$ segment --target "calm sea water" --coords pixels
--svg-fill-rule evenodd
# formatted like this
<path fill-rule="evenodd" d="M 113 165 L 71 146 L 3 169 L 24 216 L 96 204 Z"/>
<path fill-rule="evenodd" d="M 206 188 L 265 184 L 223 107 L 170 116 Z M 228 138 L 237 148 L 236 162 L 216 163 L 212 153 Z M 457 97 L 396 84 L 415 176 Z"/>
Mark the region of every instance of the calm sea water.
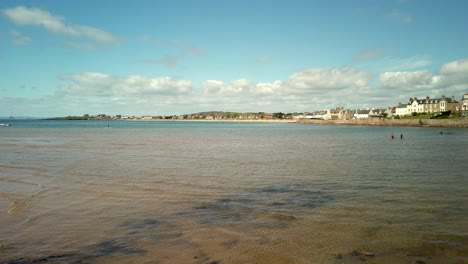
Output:
<path fill-rule="evenodd" d="M 362 263 L 468 263 L 468 129 L 324 126 L 278 123 L 143 122 L 110 122 L 88 121 L 66 121 L 8 120 L 13 126 L 0 128 L 0 263 Z"/>

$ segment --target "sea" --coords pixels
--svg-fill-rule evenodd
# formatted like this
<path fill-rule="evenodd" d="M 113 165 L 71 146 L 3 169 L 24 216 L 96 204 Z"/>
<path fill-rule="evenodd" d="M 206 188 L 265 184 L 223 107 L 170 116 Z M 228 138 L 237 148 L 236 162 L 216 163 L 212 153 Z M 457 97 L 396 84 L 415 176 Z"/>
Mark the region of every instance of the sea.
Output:
<path fill-rule="evenodd" d="M 19 120 L 0 120 L 12 126 L 0 126 L 0 263 L 337 263 L 468 263 L 468 129 L 460 128 L 336 126 L 290 123 L 135 121 L 87 121 Z"/>

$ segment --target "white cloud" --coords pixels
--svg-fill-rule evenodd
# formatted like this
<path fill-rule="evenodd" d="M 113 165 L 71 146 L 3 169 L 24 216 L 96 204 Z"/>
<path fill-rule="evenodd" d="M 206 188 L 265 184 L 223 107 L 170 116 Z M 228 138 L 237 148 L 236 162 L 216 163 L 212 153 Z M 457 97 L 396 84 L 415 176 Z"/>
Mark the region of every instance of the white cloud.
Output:
<path fill-rule="evenodd" d="M 221 93 L 225 85 L 224 82 L 216 80 L 207 80 L 203 82 L 201 86 L 200 94 L 205 95 L 217 95 Z"/>
<path fill-rule="evenodd" d="M 468 60 L 464 59 L 451 62 L 443 65 L 437 74 L 435 75 L 428 71 L 400 72 L 385 72 L 380 75 L 380 85 L 384 88 L 391 88 L 393 93 L 408 94 L 408 96 L 429 94 L 432 96 L 439 96 L 442 94 L 454 94 L 452 95 L 462 94 L 468 91 Z"/>
<path fill-rule="evenodd" d="M 299 108 L 302 110 L 310 110 L 314 108 L 313 104 L 323 104 L 330 105 L 338 100 L 345 101 L 337 98 L 348 97 L 353 94 L 366 93 L 369 89 L 368 83 L 372 77 L 370 74 L 351 67 L 343 67 L 338 69 L 322 68 L 307 69 L 292 75 L 286 80 L 282 81 L 280 80 L 270 83 L 256 83 L 246 79 L 242 79 L 227 83 L 217 80 L 208 80 L 203 82 L 198 93 L 198 98 L 199 103 L 212 108 L 221 105 L 230 109 L 250 107 L 254 109 L 262 109 L 266 111 L 274 108 L 278 111 L 289 111 L 286 109 Z M 357 101 L 363 101 L 359 97 Z"/>
<path fill-rule="evenodd" d="M 217 80 L 206 80 L 201 86 L 193 101 L 196 104 L 207 109 L 236 110 L 244 111 L 248 109 L 256 111 L 307 111 L 342 106 L 351 108 L 370 107 L 386 107 L 395 105 L 404 98 L 415 96 L 426 96 L 437 97 L 443 94 L 459 96 L 468 91 L 468 69 L 464 60 L 448 63 L 442 67 L 439 73 L 434 74 L 427 70 L 413 71 L 383 72 L 376 83 L 372 83 L 372 74 L 352 67 L 330 68 L 317 68 L 307 69 L 293 74 L 285 80 L 280 80 L 270 83 L 256 83 L 250 80 L 242 79 L 228 83 Z"/>
<path fill-rule="evenodd" d="M 292 75 L 282 84 L 282 92 L 289 94 L 300 94 L 323 93 L 327 94 L 331 92 L 338 92 L 339 90 L 365 87 L 372 78 L 371 74 L 351 67 L 343 67 L 338 69 L 328 68 L 321 68 L 307 69 Z"/>
<path fill-rule="evenodd" d="M 17 31 L 13 30 L 11 30 L 10 33 L 11 34 L 13 38 L 12 42 L 17 45 L 25 45 L 30 43 L 31 42 L 31 38 Z"/>
<path fill-rule="evenodd" d="M 384 67 L 386 71 L 404 71 L 418 69 L 428 66 L 432 64 L 432 61 L 428 58 L 424 56 L 411 56 L 413 57 L 403 58 L 386 58 L 384 63 Z"/>
<path fill-rule="evenodd" d="M 453 75 L 457 74 L 468 75 L 468 59 L 463 59 L 465 60 L 459 60 L 447 63 L 441 67 L 440 74 L 445 75 Z"/>
<path fill-rule="evenodd" d="M 61 109 L 83 109 L 84 104 L 88 110 L 79 110 L 78 113 L 95 113 L 99 112 L 125 114 L 182 114 L 213 110 L 232 111 L 299 112 L 317 110 L 341 106 L 353 109 L 365 107 L 384 107 L 393 106 L 411 97 L 423 97 L 427 95 L 431 97 L 439 97 L 443 94 L 457 98 L 468 91 L 468 76 L 467 59 L 446 63 L 436 73 L 427 70 L 384 72 L 374 83 L 370 73 L 352 67 L 330 68 L 313 68 L 300 71 L 283 80 L 259 83 L 248 79 L 240 79 L 229 82 L 218 80 L 206 80 L 192 90 L 192 81 L 167 77 L 148 77 L 136 75 L 128 76 L 117 76 L 95 72 L 86 72 L 63 76 L 63 83 L 58 88 L 56 96 L 47 102 L 51 105 L 59 105 Z"/>
<path fill-rule="evenodd" d="M 64 17 L 57 16 L 38 8 L 30 8 L 22 6 L 18 6 L 13 8 L 9 8 L 2 10 L 4 15 L 14 23 L 21 26 L 41 26 L 54 33 L 68 35 L 76 37 L 84 37 L 100 43 L 105 43 L 110 44 L 119 42 L 118 38 L 107 32 L 100 29 L 83 25 L 73 24 L 67 24 Z"/>
<path fill-rule="evenodd" d="M 431 73 L 427 71 L 416 71 L 414 72 L 385 72 L 380 75 L 380 84 L 385 87 L 396 88 L 408 89 L 415 88 L 430 87 L 438 79 L 433 77 Z"/>
<path fill-rule="evenodd" d="M 254 87 L 253 92 L 254 94 L 263 95 L 272 95 L 277 94 L 280 92 L 282 83 L 281 81 L 276 81 L 272 83 L 259 83 Z"/>
<path fill-rule="evenodd" d="M 246 79 L 240 79 L 229 83 L 225 83 L 221 81 L 215 80 L 207 80 L 202 83 L 201 88 L 199 94 L 203 96 L 218 96 L 229 97 L 246 95 L 252 91 L 255 85 L 254 83 Z"/>
<path fill-rule="evenodd" d="M 61 95 L 96 96 L 123 96 L 144 97 L 150 95 L 170 95 L 174 96 L 190 94 L 192 90 L 192 85 L 190 81 L 171 78 L 167 77 L 153 78 L 141 76 L 129 76 L 125 77 L 113 76 L 101 73 L 91 72 L 86 72 L 77 74 L 67 75 L 62 78 L 65 81 L 69 83 L 60 86 L 57 92 Z"/>
<path fill-rule="evenodd" d="M 443 86 L 441 87 L 447 90 L 447 92 L 443 91 L 446 94 L 463 94 L 468 92 L 468 59 L 463 59 L 451 62 L 450 62 L 442 66 L 439 72 Z"/>
<path fill-rule="evenodd" d="M 369 81 L 372 77 L 370 74 L 351 67 L 343 67 L 338 69 L 322 68 L 307 69 L 292 75 L 285 81 L 276 81 L 272 83 L 256 83 L 252 81 L 244 79 L 237 80 L 230 83 L 225 83 L 218 80 L 207 80 L 202 83 L 200 91 L 200 95 L 207 96 L 232 96 L 247 95 L 251 96 L 266 95 L 286 96 L 295 95 L 318 94 L 329 94 L 346 89 L 354 89 L 366 87 Z"/>

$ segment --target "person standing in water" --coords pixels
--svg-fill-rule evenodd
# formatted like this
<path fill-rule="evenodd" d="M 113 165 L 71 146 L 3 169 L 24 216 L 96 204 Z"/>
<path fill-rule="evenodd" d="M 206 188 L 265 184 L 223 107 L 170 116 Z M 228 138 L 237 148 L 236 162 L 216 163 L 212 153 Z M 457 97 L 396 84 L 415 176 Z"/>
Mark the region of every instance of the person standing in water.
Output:
<path fill-rule="evenodd" d="M 392 132 L 390 137 L 392 138 L 390 139 L 394 139 L 394 134 Z"/>
<path fill-rule="evenodd" d="M 403 138 L 403 134 L 401 132 L 400 137 L 401 141 Z"/>

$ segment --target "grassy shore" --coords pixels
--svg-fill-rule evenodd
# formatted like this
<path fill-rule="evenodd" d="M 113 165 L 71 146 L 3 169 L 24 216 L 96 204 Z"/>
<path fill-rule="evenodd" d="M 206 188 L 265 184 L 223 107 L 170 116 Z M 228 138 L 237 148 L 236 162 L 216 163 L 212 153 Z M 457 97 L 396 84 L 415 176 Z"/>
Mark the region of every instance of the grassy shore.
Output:
<path fill-rule="evenodd" d="M 327 125 L 352 125 L 375 126 L 390 126 L 413 127 L 434 127 L 457 128 L 468 128 L 468 118 L 442 119 L 389 119 L 369 118 L 367 119 L 362 119 L 340 120 L 316 120 L 304 119 L 298 120 L 298 123 L 312 124 Z"/>

